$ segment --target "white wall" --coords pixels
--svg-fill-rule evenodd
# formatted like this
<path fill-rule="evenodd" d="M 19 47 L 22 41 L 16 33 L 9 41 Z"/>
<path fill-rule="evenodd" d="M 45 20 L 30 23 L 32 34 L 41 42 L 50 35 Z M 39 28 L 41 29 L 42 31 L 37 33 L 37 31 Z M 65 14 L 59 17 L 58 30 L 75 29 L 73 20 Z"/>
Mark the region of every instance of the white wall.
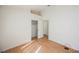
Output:
<path fill-rule="evenodd" d="M 49 40 L 51 40 L 57 42 L 61 44 L 66 45 L 77 50 L 79 50 L 79 6 L 50 6 L 49 8 L 43 11 L 43 16 L 48 18 L 49 20 Z"/>
<path fill-rule="evenodd" d="M 2 38 L 0 38 L 0 51 L 3 51 L 7 49 L 12 48 L 19 45 L 23 44 L 29 41 L 31 41 L 31 18 L 29 17 L 30 15 L 30 10 L 26 9 L 22 9 L 10 6 L 2 6 L 0 15 L 1 15 L 0 21 L 3 21 L 1 23 L 1 27 L 0 28 L 2 29 L 1 33 L 2 37 L 1 35 Z"/>
<path fill-rule="evenodd" d="M 48 20 L 43 20 L 43 34 L 48 35 Z"/>
<path fill-rule="evenodd" d="M 2 39 L 2 33 L 1 35 L 2 31 L 1 24 L 2 24 L 2 20 L 0 20 L 0 39 Z M 0 7 L 0 14 L 1 14 L 1 5 Z M 2 18 L 1 15 L 0 15 L 0 18 Z M 1 49 L 0 47 L 0 51 L 1 53 Z M 0 45 L 1 45 L 1 44 L 0 43 Z"/>
<path fill-rule="evenodd" d="M 40 20 L 38 20 L 38 38 L 42 38 L 43 36 L 43 22 L 40 18 Z"/>

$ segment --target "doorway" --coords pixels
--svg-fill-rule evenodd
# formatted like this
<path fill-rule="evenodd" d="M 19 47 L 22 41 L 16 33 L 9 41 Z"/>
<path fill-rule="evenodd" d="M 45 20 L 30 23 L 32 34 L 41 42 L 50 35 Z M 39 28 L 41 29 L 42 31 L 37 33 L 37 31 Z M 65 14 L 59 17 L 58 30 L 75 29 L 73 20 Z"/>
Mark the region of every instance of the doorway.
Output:
<path fill-rule="evenodd" d="M 34 20 L 32 20 L 32 40 L 34 40 L 38 38 L 38 21 Z"/>
<path fill-rule="evenodd" d="M 48 20 L 43 20 L 43 33 L 44 37 L 47 37 L 48 39 L 48 28 L 49 24 L 48 26 Z"/>

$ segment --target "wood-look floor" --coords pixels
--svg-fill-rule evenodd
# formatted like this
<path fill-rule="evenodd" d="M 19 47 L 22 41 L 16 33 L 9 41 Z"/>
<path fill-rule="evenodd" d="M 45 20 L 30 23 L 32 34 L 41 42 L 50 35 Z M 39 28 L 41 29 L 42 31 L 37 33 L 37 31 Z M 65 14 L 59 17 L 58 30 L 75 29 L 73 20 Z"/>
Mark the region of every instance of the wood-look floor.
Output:
<path fill-rule="evenodd" d="M 52 41 L 48 40 L 47 37 L 45 37 L 40 39 L 34 38 L 32 38 L 34 39 L 30 42 L 24 44 L 20 46 L 10 49 L 5 51 L 5 53 L 71 53 L 75 51 L 76 50 L 74 50 L 70 48 L 69 49 L 69 50 L 64 49 L 64 46 Z"/>

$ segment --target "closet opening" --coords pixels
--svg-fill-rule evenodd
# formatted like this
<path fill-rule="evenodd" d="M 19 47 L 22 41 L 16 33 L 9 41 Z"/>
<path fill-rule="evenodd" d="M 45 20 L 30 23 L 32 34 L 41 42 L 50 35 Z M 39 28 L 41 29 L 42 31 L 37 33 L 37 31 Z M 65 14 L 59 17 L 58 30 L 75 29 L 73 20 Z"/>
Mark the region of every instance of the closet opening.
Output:
<path fill-rule="evenodd" d="M 32 40 L 37 40 L 38 38 L 38 21 L 36 20 L 32 20 Z"/>

